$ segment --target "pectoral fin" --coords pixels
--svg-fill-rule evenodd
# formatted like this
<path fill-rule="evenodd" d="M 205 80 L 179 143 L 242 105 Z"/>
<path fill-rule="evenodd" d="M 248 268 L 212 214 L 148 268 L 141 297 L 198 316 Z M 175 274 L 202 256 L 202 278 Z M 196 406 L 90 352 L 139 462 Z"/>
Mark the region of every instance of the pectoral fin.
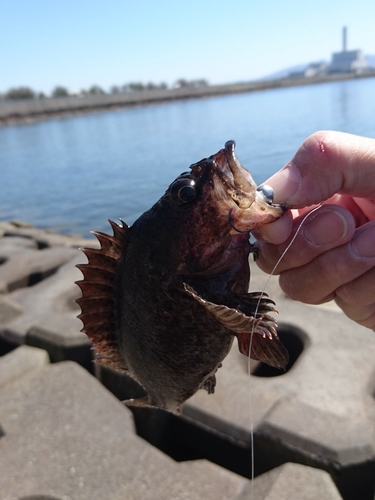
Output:
<path fill-rule="evenodd" d="M 278 337 L 276 329 L 277 324 L 273 317 L 266 313 L 275 312 L 272 300 L 258 293 L 250 294 L 216 294 L 205 291 L 198 291 L 184 282 L 185 291 L 193 297 L 221 323 L 237 337 L 239 350 L 243 354 L 278 368 L 285 368 L 288 362 L 288 353 Z"/>
<path fill-rule="evenodd" d="M 251 352 L 250 356 L 252 359 L 259 360 L 273 367 L 278 368 L 285 369 L 289 360 L 289 356 L 288 352 L 281 342 L 274 328 L 274 333 L 270 333 L 270 329 L 262 333 L 257 325 L 253 334 L 251 333 L 245 333 L 237 334 L 238 346 L 241 353 L 249 357 L 250 347 L 251 342 Z M 265 330 L 263 326 L 261 330 Z"/>

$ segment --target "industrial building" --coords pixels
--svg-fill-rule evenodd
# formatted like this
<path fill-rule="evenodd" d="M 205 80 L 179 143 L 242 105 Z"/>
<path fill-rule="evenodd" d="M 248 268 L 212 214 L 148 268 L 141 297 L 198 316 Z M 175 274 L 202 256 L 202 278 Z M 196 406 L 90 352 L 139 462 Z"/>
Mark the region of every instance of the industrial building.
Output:
<path fill-rule="evenodd" d="M 296 71 L 289 73 L 288 78 L 310 78 L 317 77 L 328 74 L 347 73 L 351 73 L 358 74 L 366 72 L 369 68 L 368 60 L 360 49 L 351 50 L 347 50 L 347 28 L 344 26 L 342 34 L 342 51 L 333 53 L 331 62 L 328 64 L 324 62 L 316 62 L 308 64 L 303 70 Z"/>
<path fill-rule="evenodd" d="M 341 52 L 337 52 L 332 54 L 332 62 L 328 65 L 327 70 L 328 73 L 360 73 L 368 69 L 368 62 L 361 49 L 352 50 L 347 50 L 347 29 L 345 26 L 343 29 L 343 44 Z"/>

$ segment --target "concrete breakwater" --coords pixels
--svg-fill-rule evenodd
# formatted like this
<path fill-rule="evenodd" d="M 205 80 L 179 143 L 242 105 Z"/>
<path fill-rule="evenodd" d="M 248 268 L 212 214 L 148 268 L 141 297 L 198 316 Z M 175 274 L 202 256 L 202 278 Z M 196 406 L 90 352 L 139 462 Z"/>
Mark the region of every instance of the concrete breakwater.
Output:
<path fill-rule="evenodd" d="M 304 85 L 323 83 L 361 78 L 375 77 L 375 69 L 374 71 L 358 75 L 352 74 L 341 74 L 327 75 L 311 78 L 290 78 L 221 85 L 213 85 L 197 87 L 183 87 L 175 89 L 161 89 L 138 91 L 126 93 L 115 94 L 95 95 L 84 97 L 48 98 L 35 100 L 11 101 L 0 101 L 0 126 L 9 124 L 24 123 L 51 118 L 61 117 L 123 108 L 125 107 L 170 102 L 177 100 L 204 98 L 232 94 L 258 91 Z"/>
<path fill-rule="evenodd" d="M 223 499 L 244 500 L 250 497 L 251 454 L 249 396 L 251 390 L 255 456 L 254 500 L 274 500 L 281 497 L 293 500 L 373 500 L 375 480 L 375 340 L 373 332 L 351 322 L 333 305 L 314 307 L 290 301 L 279 289 L 276 276 L 266 290 L 276 302 L 280 321 L 279 334 L 290 353 L 291 361 L 284 374 L 260 364 L 252 363 L 250 384 L 246 358 L 239 353 L 235 345 L 219 371 L 216 392 L 209 396 L 202 390 L 185 404 L 180 417 L 159 410 L 126 408 L 118 400 L 141 396 L 143 389 L 121 372 L 94 369 L 91 347 L 76 316 L 79 310 L 74 301 L 81 294 L 74 282 L 82 277 L 75 265 L 86 261 L 78 246 L 97 246 L 95 241 L 41 230 L 19 222 L 0 222 L 0 468 L 0 492 L 3 500 L 22 500 L 36 498 L 67 500 L 139 499 Z M 251 290 L 262 290 L 267 277 L 253 266 Z"/>

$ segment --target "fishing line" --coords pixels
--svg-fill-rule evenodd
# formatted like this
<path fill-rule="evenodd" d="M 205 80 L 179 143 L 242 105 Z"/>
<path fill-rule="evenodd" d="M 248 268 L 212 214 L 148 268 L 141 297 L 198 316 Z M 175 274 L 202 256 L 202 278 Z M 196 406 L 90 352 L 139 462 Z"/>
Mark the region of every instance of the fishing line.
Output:
<path fill-rule="evenodd" d="M 254 438 L 253 421 L 252 404 L 251 381 L 251 360 L 250 356 L 252 348 L 252 343 L 256 325 L 254 321 L 250 337 L 248 356 L 248 366 L 247 366 L 249 386 L 249 401 L 250 423 L 250 443 L 251 465 L 251 476 L 250 499 L 253 500 L 254 490 L 254 477 L 255 473 L 254 460 Z M 254 317 L 256 319 L 260 304 L 271 279 L 280 263 L 293 244 L 303 225 L 308 218 L 316 211 L 322 207 L 322 204 L 320 204 L 305 215 L 298 227 L 292 239 L 283 252 L 270 273 L 262 290 L 255 309 Z"/>

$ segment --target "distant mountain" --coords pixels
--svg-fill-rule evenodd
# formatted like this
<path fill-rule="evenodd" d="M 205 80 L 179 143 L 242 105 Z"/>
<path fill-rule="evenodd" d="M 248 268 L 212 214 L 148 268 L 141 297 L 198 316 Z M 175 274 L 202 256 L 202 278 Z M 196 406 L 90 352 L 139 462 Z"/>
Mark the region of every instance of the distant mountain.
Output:
<path fill-rule="evenodd" d="M 305 64 L 301 64 L 290 67 L 271 74 L 262 78 L 259 79 L 262 80 L 272 80 L 277 79 L 286 78 L 290 73 L 295 72 L 303 71 L 308 65 L 306 62 Z"/>

